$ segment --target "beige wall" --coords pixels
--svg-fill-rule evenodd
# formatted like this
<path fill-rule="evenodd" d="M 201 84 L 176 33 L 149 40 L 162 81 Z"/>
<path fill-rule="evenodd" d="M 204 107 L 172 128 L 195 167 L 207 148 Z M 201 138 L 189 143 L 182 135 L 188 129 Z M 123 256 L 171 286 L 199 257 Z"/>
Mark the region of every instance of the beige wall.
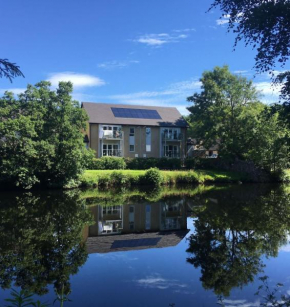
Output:
<path fill-rule="evenodd" d="M 90 130 L 89 128 L 90 133 L 89 137 L 90 143 L 90 148 L 91 148 L 96 151 L 96 157 L 100 156 L 99 155 L 99 125 L 97 124 L 90 124 Z"/>
<path fill-rule="evenodd" d="M 151 128 L 151 152 L 146 152 L 146 126 L 123 126 L 122 129 L 124 132 L 124 146 L 123 150 L 124 154 L 124 157 L 129 157 L 134 158 L 136 153 L 137 155 L 138 153 L 138 157 L 143 157 L 144 154 L 146 154 L 146 157 L 160 157 L 160 128 L 158 127 L 148 127 Z M 135 151 L 130 153 L 129 148 L 129 140 L 130 128 L 134 128 L 135 130 Z"/>
<path fill-rule="evenodd" d="M 137 153 L 139 158 L 146 154 L 146 157 L 153 157 L 158 158 L 161 154 L 161 150 L 160 146 L 161 142 L 160 137 L 160 127 L 147 127 L 151 128 L 151 151 L 146 153 L 146 126 L 126 126 L 122 125 L 122 130 L 124 133 L 124 139 L 121 147 L 123 148 L 123 156 L 126 157 L 134 158 Z M 99 124 L 90 124 L 90 128 L 88 134 L 90 142 L 90 147 L 96 151 L 96 157 L 100 156 L 99 147 Z M 183 134 L 183 138 L 181 142 L 167 142 L 167 144 L 174 145 L 181 145 L 180 152 L 182 158 L 186 153 L 186 128 L 181 128 L 181 133 Z M 130 153 L 129 146 L 129 140 L 130 128 L 135 128 L 135 151 Z M 106 142 L 111 142 L 107 140 Z"/>

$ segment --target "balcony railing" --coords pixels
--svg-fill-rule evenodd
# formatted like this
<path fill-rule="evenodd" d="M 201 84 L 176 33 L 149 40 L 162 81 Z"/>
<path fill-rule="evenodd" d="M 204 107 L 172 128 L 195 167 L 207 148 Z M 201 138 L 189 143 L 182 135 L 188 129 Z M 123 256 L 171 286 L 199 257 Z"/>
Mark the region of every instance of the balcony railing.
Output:
<path fill-rule="evenodd" d="M 123 131 L 118 131 L 108 130 L 104 130 L 102 136 L 103 139 L 115 139 L 122 140 L 123 138 Z"/>
<path fill-rule="evenodd" d="M 102 156 L 110 156 L 121 157 L 123 156 L 122 151 L 123 150 L 111 149 L 103 149 Z"/>
<path fill-rule="evenodd" d="M 167 133 L 162 133 L 162 140 L 165 141 L 181 141 L 183 137 L 182 133 L 176 133 L 178 134 L 172 133 L 173 134 Z"/>
<path fill-rule="evenodd" d="M 163 156 L 167 158 L 180 158 L 180 153 L 175 151 L 166 151 Z"/>

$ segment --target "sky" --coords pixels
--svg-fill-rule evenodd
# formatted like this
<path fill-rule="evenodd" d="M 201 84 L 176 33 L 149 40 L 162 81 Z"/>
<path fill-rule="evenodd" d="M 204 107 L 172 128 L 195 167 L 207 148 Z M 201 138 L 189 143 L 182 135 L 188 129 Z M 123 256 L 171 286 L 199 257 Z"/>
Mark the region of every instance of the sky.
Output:
<path fill-rule="evenodd" d="M 263 95 L 261 99 L 267 103 L 277 101 L 279 89 L 271 87 L 270 79 L 267 74 L 256 75 L 253 69 L 255 53 L 250 47 L 245 47 L 242 41 L 233 52 L 235 35 L 227 31 L 227 18 L 221 16 L 221 12 L 216 9 L 207 12 L 213 0 L 66 0 L 52 0 L 48 1 L 30 0 L 4 0 L 1 5 L 0 33 L 1 37 L 0 58 L 6 58 L 20 66 L 25 78 L 17 77 L 10 83 L 8 79 L 0 78 L 0 95 L 9 90 L 17 94 L 25 90 L 27 84 L 34 84 L 42 80 L 50 80 L 53 89 L 57 87 L 59 81 L 72 81 L 74 85 L 73 98 L 81 102 L 98 102 L 177 107 L 182 114 L 186 115 L 188 106 L 187 97 L 200 90 L 199 78 L 205 70 L 211 70 L 216 66 L 229 65 L 231 72 L 251 78 Z"/>

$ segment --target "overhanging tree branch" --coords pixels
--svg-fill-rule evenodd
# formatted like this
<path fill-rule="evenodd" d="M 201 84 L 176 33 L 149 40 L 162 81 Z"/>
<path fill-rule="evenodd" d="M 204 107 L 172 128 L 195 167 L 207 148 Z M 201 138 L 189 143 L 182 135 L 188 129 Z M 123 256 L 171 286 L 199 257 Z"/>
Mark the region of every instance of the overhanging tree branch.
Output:
<path fill-rule="evenodd" d="M 9 60 L 7 59 L 0 59 L 0 77 L 3 78 L 3 77 L 8 78 L 12 83 L 12 79 L 16 77 L 20 76 L 24 77 L 24 75 L 21 71 L 19 67 L 14 63 L 9 62 Z"/>

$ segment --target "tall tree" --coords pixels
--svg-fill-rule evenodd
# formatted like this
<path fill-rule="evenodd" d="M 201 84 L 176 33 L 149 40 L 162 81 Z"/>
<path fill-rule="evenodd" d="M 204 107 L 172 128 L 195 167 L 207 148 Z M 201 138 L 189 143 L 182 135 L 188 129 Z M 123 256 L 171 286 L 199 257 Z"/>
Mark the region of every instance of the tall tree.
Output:
<path fill-rule="evenodd" d="M 210 9 L 218 7 L 222 10 L 223 14 L 229 17 L 228 31 L 232 31 L 236 34 L 235 47 L 239 41 L 244 40 L 247 45 L 251 45 L 257 49 L 255 68 L 258 72 L 271 72 L 275 83 L 282 84 L 281 98 L 284 102 L 285 108 L 285 112 L 289 114 L 290 110 L 290 71 L 285 71 L 276 75 L 274 69 L 277 64 L 284 66 L 288 60 L 290 55 L 290 0 L 214 0 Z"/>
<path fill-rule="evenodd" d="M 266 167 L 271 170 L 275 168 L 284 168 L 289 160 L 289 154 L 287 150 L 287 139 L 289 132 L 284 126 L 277 113 L 272 114 L 267 106 L 258 101 L 258 92 L 253 85 L 252 82 L 243 77 L 231 74 L 228 67 L 216 67 L 211 71 L 205 71 L 200 80 L 202 84 L 202 91 L 187 98 L 193 105 L 187 109 L 190 111 L 189 119 L 193 136 L 203 140 L 205 147 L 220 143 L 220 156 L 224 157 L 228 156 L 234 158 L 252 160 L 261 166 Z"/>
<path fill-rule="evenodd" d="M 54 185 L 63 186 L 78 178 L 84 167 L 83 161 L 88 151 L 84 148 L 82 129 L 85 129 L 86 125 L 87 116 L 77 101 L 72 100 L 70 93 L 72 92 L 72 84 L 69 82 L 60 82 L 58 89 L 55 91 L 50 90 L 50 82 L 40 82 L 34 86 L 28 85 L 27 90 L 16 99 L 12 93 L 7 93 L 0 100 L 0 180 L 2 184 L 6 183 L 27 188 L 29 188 L 38 183 L 44 185 Z"/>

